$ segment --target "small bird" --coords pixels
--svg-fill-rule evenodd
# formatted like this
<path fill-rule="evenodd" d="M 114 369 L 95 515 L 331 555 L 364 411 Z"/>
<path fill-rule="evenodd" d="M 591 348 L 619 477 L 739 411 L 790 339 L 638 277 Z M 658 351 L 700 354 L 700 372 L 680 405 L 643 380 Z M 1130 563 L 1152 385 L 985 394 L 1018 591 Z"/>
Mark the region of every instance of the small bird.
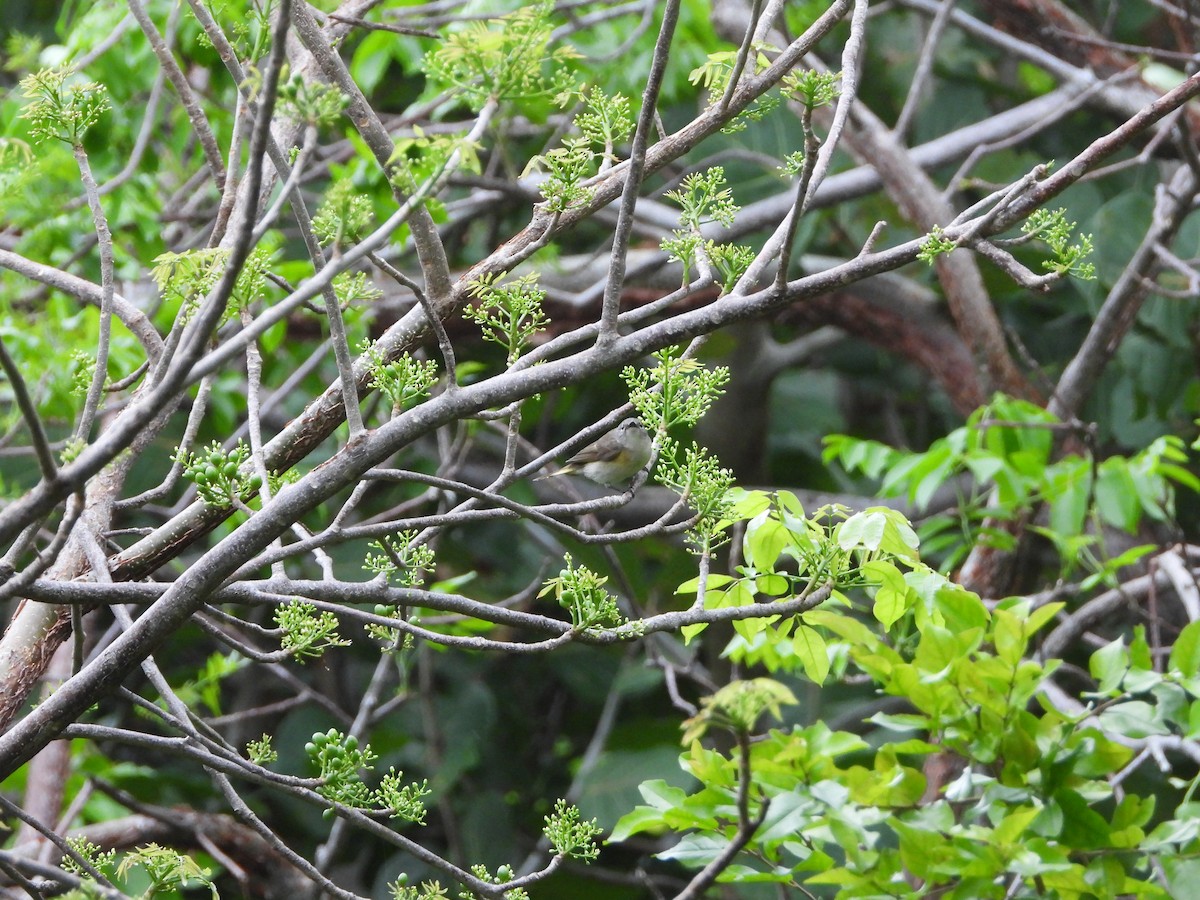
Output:
<path fill-rule="evenodd" d="M 581 474 L 593 481 L 608 487 L 624 486 L 650 461 L 653 440 L 637 418 L 628 418 L 612 430 L 568 459 L 558 471 L 540 476 L 536 480 L 570 474 Z"/>

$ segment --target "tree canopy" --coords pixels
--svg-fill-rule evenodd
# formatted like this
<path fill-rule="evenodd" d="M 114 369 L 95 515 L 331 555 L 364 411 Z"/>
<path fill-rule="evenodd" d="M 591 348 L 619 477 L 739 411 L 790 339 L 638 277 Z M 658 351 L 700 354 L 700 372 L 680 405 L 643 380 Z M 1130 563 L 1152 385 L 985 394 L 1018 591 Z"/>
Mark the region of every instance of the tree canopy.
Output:
<path fill-rule="evenodd" d="M 0 598 L 8 625 L 0 639 L 0 895 L 16 897 L 661 898 L 1094 898 L 1187 896 L 1200 872 L 1200 613 L 1196 438 L 1200 276 L 1197 32 L 1195 3 L 1034 0 L 678 0 L 125 2 L 14 10 L 0 28 Z M 623 449 L 633 462 L 596 471 Z"/>

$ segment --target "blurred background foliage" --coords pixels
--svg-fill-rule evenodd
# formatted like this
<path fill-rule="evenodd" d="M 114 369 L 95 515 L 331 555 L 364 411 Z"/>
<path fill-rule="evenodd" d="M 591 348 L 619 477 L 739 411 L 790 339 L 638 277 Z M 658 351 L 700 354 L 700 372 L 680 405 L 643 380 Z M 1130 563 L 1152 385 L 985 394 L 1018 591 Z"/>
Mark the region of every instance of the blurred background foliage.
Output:
<path fill-rule="evenodd" d="M 536 656 L 476 655 L 424 646 L 400 658 L 396 709 L 370 737 L 382 771 L 391 765 L 431 782 L 432 812 L 422 837 L 455 858 L 514 866 L 532 851 L 553 797 L 568 795 L 607 830 L 638 801 L 637 784 L 654 777 L 685 786 L 678 764 L 680 723 L 657 670 L 629 647 L 582 647 Z M 878 482 L 822 459 L 824 436 L 839 432 L 920 451 L 963 423 L 963 416 L 928 374 L 882 342 L 835 334 L 801 361 L 764 377 L 754 370 L 756 347 L 790 345 L 813 334 L 812 320 L 785 315 L 713 338 L 705 362 L 731 366 L 736 402 L 718 405 L 698 431 L 708 444 L 754 447 L 730 461 L 742 483 L 866 497 Z M 122 4 L 99 2 L 5 4 L 1 23 L 0 134 L 9 144 L 0 169 L 0 246 L 98 283 L 95 239 L 69 146 L 52 142 L 31 146 L 17 81 L 35 68 L 88 58 L 87 76 L 107 86 L 113 108 L 87 136 L 86 148 L 101 183 L 121 172 L 137 141 L 157 62 Z M 1076 185 L 1061 198 L 1067 215 L 1097 246 L 1095 281 L 1063 280 L 1045 294 L 1033 294 L 984 264 L 987 289 L 1036 387 L 1047 393 L 1085 334 L 1105 294 L 1121 274 L 1149 221 L 1156 178 L 1150 164 Z M 1151 297 L 1082 412 L 1100 454 L 1133 453 L 1164 434 L 1193 439 L 1199 407 L 1197 297 Z M 367 640 L 265 680 L 257 666 L 211 663 L 209 641 L 193 629 L 160 662 L 177 689 L 189 684 L 216 716 L 291 698 L 299 678 L 333 700 L 330 705 L 302 704 L 233 724 L 226 736 L 237 746 L 270 730 L 280 753 L 279 771 L 305 772 L 302 745 L 316 731 L 344 727 L 379 655 Z M 458 527 L 440 539 L 437 579 L 465 578 L 471 596 L 500 600 L 551 574 L 564 548 L 590 568 L 618 573 L 617 587 L 648 613 L 681 606 L 674 588 L 695 575 L 693 557 L 666 540 L 619 547 L 565 546 L 557 534 L 514 542 L 510 528 L 496 524 Z M 103 198 L 115 242 L 118 288 L 165 329 L 175 315 L 145 282 L 152 259 L 189 241 L 193 215 L 207 216 L 218 199 L 211 185 L 197 203 L 185 186 L 203 162 L 183 110 L 168 89 L 145 157 L 131 178 Z M 0 269 L 0 332 L 27 374 L 54 441 L 66 438 L 83 399 L 78 387 L 96 343 L 98 313 Z M 558 124 L 558 107 L 542 99 L 507 108 L 480 175 L 452 179 L 443 229 L 453 271 L 465 269 L 527 221 L 530 198 L 512 185 Z M 1051 90 L 1047 73 L 950 29 L 938 49 L 933 82 L 911 125 L 918 144 Z M 776 195 L 785 187 L 777 167 L 801 139 L 794 118 L 781 111 L 732 135 L 718 136 L 647 182 L 657 198 L 686 172 L 718 162 L 742 207 Z M 439 98 L 421 64 L 434 39 L 379 32 L 353 32 L 340 49 L 358 83 L 386 121 Z M 120 748 L 106 754 L 79 741 L 69 778 L 73 793 L 93 776 L 150 804 L 219 809 L 206 778 L 171 756 Z M 893 121 L 906 100 L 927 18 L 893 4 L 871 20 L 860 100 L 886 121 Z M 852 257 L 880 219 L 890 244 L 919 235 L 882 192 L 809 212 L 798 233 L 798 260 Z M 632 29 L 628 15 L 571 34 L 579 79 L 638 99 L 647 75 L 656 29 Z M 1084 108 L 1014 148 L 992 152 L 973 170 L 960 195 L 980 196 L 1047 160 L 1066 160 L 1113 126 L 1112 119 Z M 236 89 L 190 15 L 158 0 L 147 4 L 160 28 L 175 27 L 177 49 L 222 147 L 229 146 Z M 707 0 L 685 0 L 661 106 L 667 130 L 694 117 L 706 94 L 688 78 L 710 52 L 735 49 L 716 36 Z M 335 177 L 348 177 L 381 217 L 395 206 L 377 167 L 345 122 L 325 128 L 304 191 L 314 209 Z M 624 384 L 614 375 L 530 401 L 523 412 L 529 437 L 543 447 L 564 438 L 624 401 Z M 860 685 L 814 686 L 799 675 L 778 674 L 802 699 L 787 721 L 863 730 L 874 697 Z M 302 311 L 268 341 L 263 382 L 276 386 L 306 365 L 324 339 L 319 317 Z M 436 873 L 366 840 L 345 846 L 336 865 L 379 897 L 402 869 L 416 882 Z M 256 809 L 310 859 L 329 827 L 312 807 L 264 794 Z M 229 438 L 245 420 L 244 383 L 231 372 L 215 383 L 199 444 Z M 571 232 L 538 259 L 548 271 L 604 249 L 612 224 L 597 217 Z M 1110 9 L 1113 41 L 1154 44 L 1160 21 L 1151 3 L 1082 4 Z M 642 897 L 632 884 L 582 878 L 570 867 L 533 897 Z M 268 417 L 277 428 L 337 376 L 328 354 Z M 164 432 L 130 479 L 131 494 L 159 483 L 183 423 Z M 351 347 L 396 319 L 401 302 L 389 296 L 348 316 Z M 11 498 L 37 481 L 37 467 L 25 456 L 0 455 L 0 489 Z M 295 284 L 311 271 L 296 234 L 283 228 L 276 272 Z M 108 371 L 113 381 L 132 374 L 140 355 L 134 338 L 116 323 Z M 462 325 L 452 326 L 460 357 L 494 371 L 503 360 Z M 727 629 L 711 628 L 694 652 L 710 671 L 728 673 Z M 255 11 L 240 0 L 225 0 L 212 9 L 231 34 L 254 35 Z M 600 868 L 629 872 L 646 846 L 634 841 L 605 851 Z M 939 317 L 933 269 L 912 266 L 902 273 Z M 97 791 L 78 814 L 82 823 L 106 821 L 123 808 Z M 468 114 L 457 102 L 440 102 L 422 124 L 427 129 L 449 128 Z M 330 548 L 342 578 L 366 577 L 356 547 Z M 128 528 L 154 524 L 189 497 L 187 492 L 120 523 Z M 409 448 L 401 465 L 433 472 L 439 449 L 431 442 Z M 480 466 L 502 455 L 503 439 L 477 423 Z M 807 1 L 786 6 L 789 28 L 799 31 L 825 4 Z M 456 6 L 459 16 L 505 13 L 520 5 L 489 0 Z M 1172 534 L 1195 538 L 1195 499 L 1186 496 Z M 1185 225 L 1177 255 L 1200 257 L 1200 219 Z M 462 217 L 456 210 L 483 188 L 497 191 L 486 213 Z M 137 712 L 101 703 L 100 719 L 136 729 Z M 364 519 L 398 502 L 380 486 L 361 511 Z M 396 244 L 388 255 L 397 266 L 412 268 L 411 245 Z M 9 440 L 24 424 L 8 405 L 0 430 Z M 1045 251 L 1028 247 L 1016 255 L 1037 271 Z M 387 17 L 402 17 L 406 3 L 388 0 L 378 6 Z M 774 888 L 742 887 L 736 897 L 775 897 Z M 115 47 L 97 56 L 91 52 L 119 31 Z M 739 240 L 757 246 L 767 232 L 750 231 Z M 530 485 L 517 485 L 514 498 L 533 499 Z M 932 173 L 943 184 L 958 162 Z M 855 165 L 839 152 L 835 171 Z M 670 865 L 641 861 L 669 875 Z M 3 789 L 22 790 L 20 775 Z"/>

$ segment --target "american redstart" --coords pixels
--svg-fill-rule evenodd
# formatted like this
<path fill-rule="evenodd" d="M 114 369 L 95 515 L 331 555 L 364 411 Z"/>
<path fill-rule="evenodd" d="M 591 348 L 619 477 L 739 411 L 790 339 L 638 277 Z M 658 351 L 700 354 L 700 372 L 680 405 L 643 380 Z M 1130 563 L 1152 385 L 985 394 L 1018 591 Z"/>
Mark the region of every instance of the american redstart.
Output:
<path fill-rule="evenodd" d="M 612 430 L 568 459 L 558 471 L 540 476 L 535 480 L 569 474 L 581 474 L 591 480 L 608 487 L 624 486 L 650 461 L 653 440 L 637 418 L 628 418 Z"/>

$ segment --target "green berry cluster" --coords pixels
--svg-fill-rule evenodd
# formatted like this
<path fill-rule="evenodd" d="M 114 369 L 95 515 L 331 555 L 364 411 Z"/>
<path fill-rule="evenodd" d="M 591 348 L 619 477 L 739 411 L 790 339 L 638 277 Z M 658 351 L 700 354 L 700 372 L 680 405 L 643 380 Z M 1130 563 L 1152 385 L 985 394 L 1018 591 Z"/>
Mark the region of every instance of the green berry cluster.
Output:
<path fill-rule="evenodd" d="M 383 814 L 415 824 L 424 824 L 426 811 L 424 801 L 430 794 L 428 780 L 405 783 L 403 773 L 391 768 L 382 776 L 379 786 L 372 791 L 363 781 L 361 773 L 372 770 L 377 756 L 368 745 L 359 746 L 359 739 L 331 728 L 327 732 L 314 734 L 304 749 L 319 770 L 321 783 L 318 790 L 321 795 L 337 803 L 375 814 Z M 336 814 L 332 806 L 323 813 L 327 819 Z"/>
<path fill-rule="evenodd" d="M 361 769 L 370 769 L 376 757 L 368 745 L 360 749 L 358 738 L 353 735 L 344 735 L 332 727 L 326 733 L 315 733 L 304 749 L 310 758 L 319 769 L 322 784 L 318 791 L 327 798 L 356 808 L 364 808 L 370 805 L 370 791 L 358 775 Z M 333 816 L 333 809 L 325 811 L 326 818 Z"/>
<path fill-rule="evenodd" d="M 174 459 L 184 465 L 183 476 L 196 485 L 200 496 L 209 506 L 226 507 L 238 500 L 246 499 L 258 491 L 262 484 L 262 478 L 257 474 L 243 471 L 243 467 L 250 457 L 250 449 L 241 441 L 231 451 L 226 451 L 214 440 L 206 452 L 191 453 L 179 449 Z"/>

